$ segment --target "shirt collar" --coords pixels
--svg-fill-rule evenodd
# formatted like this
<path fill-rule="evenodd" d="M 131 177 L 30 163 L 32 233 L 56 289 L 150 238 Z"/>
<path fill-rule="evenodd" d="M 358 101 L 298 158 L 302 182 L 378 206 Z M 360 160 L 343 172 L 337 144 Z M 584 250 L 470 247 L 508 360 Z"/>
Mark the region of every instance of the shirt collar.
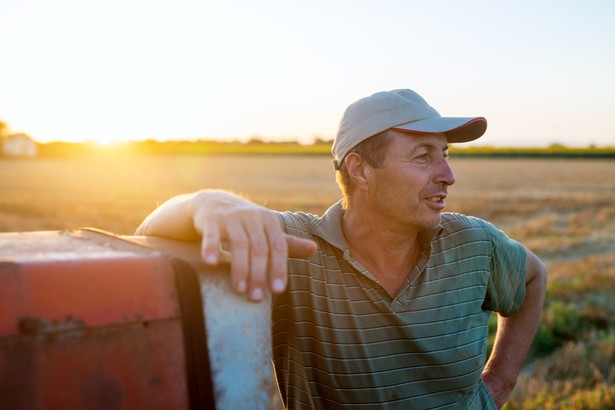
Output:
<path fill-rule="evenodd" d="M 337 248 L 343 251 L 347 250 L 347 247 L 343 233 L 342 226 L 342 218 L 345 212 L 342 206 L 341 200 L 340 200 L 329 208 L 322 217 L 316 220 L 312 228 L 312 234 L 316 235 Z"/>

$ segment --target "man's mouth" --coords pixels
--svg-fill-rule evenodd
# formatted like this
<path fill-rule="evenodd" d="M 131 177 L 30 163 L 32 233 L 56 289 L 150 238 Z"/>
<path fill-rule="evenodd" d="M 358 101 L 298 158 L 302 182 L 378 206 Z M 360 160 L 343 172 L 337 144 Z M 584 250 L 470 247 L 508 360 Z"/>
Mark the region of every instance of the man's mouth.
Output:
<path fill-rule="evenodd" d="M 437 191 L 439 192 L 429 193 L 423 197 L 429 201 L 436 202 L 440 202 L 444 200 L 447 196 L 447 193 L 443 191 Z"/>
<path fill-rule="evenodd" d="M 438 192 L 433 194 L 425 196 L 424 199 L 429 206 L 431 208 L 435 210 L 440 212 L 441 211 L 445 208 L 446 204 L 445 203 L 446 193 L 442 192 Z"/>
<path fill-rule="evenodd" d="M 442 196 L 431 196 L 433 197 L 429 197 L 426 199 L 432 202 L 440 202 L 445 198 Z"/>

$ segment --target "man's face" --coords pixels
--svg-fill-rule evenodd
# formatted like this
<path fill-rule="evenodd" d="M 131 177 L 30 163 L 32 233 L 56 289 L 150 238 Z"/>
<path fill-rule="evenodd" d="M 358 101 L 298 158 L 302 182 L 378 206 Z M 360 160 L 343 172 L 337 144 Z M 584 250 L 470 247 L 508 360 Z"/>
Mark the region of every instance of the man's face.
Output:
<path fill-rule="evenodd" d="M 393 138 L 386 155 L 384 165 L 380 168 L 372 169 L 373 173 L 369 183 L 369 202 L 383 222 L 397 229 L 410 230 L 421 230 L 432 229 L 440 223 L 440 214 L 444 208 L 448 185 L 455 183 L 455 177 L 448 163 L 448 144 L 445 134 L 412 134 L 390 131 Z"/>

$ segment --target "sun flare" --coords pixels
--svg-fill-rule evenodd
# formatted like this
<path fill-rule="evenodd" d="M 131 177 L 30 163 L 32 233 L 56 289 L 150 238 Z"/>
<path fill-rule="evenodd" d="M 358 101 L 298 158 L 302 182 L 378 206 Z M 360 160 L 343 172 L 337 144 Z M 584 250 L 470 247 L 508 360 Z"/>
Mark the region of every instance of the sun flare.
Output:
<path fill-rule="evenodd" d="M 99 147 L 104 148 L 108 148 L 113 147 L 119 145 L 125 141 L 118 138 L 108 137 L 96 137 L 88 140 L 88 142 Z"/>

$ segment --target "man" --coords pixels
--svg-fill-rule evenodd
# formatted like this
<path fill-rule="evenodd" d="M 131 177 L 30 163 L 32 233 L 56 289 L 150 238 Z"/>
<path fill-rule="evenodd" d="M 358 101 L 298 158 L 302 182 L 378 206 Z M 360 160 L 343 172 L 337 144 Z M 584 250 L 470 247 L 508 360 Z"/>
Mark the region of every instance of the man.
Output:
<path fill-rule="evenodd" d="M 538 324 L 544 297 L 546 277 L 544 266 L 536 256 L 483 220 L 456 214 L 443 213 L 448 187 L 456 181 L 448 162 L 448 143 L 473 141 L 486 131 L 485 118 L 444 118 L 412 90 L 397 90 L 373 94 L 350 105 L 343 116 L 332 150 L 343 200 L 332 206 L 322 217 L 301 213 L 277 213 L 222 191 L 203 191 L 174 198 L 149 216 L 136 233 L 202 241 L 202 256 L 209 265 L 219 263 L 221 242 L 226 241 L 231 249 L 231 280 L 235 289 L 258 302 L 267 288 L 275 292 L 273 304 L 273 358 L 282 397 L 288 408 L 339 408 L 480 409 L 501 407 L 511 393 Z M 486 364 L 487 321 L 492 311 L 499 312 L 498 329 L 493 352 Z"/>

